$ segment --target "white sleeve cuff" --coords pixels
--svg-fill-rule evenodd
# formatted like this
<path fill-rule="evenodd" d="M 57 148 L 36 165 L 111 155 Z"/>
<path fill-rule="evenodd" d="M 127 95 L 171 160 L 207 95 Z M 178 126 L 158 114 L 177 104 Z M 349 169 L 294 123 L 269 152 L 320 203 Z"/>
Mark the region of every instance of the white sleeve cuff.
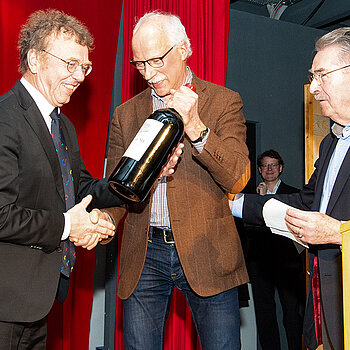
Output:
<path fill-rule="evenodd" d="M 239 194 L 238 196 L 237 194 L 232 202 L 232 214 L 233 216 L 238 218 L 242 218 L 243 210 L 244 198 L 244 194 Z"/>
<path fill-rule="evenodd" d="M 70 233 L 71 227 L 71 219 L 70 214 L 66 213 L 64 213 L 65 220 L 65 224 L 63 233 L 61 239 L 62 241 L 68 238 Z"/>

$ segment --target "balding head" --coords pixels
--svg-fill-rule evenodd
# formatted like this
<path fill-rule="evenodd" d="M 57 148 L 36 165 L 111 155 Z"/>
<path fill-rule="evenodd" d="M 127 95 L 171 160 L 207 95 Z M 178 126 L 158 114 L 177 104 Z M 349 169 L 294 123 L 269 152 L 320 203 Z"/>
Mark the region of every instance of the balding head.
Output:
<path fill-rule="evenodd" d="M 155 91 L 158 96 L 167 99 L 171 89 L 177 90 L 183 83 L 187 75 L 186 62 L 191 53 L 189 46 L 189 42 L 184 28 L 180 21 L 176 16 L 166 14 L 150 13 L 141 18 L 135 27 L 132 40 L 133 62 L 150 87 Z"/>
<path fill-rule="evenodd" d="M 147 13 L 140 18 L 136 24 L 133 31 L 133 36 L 143 27 L 148 26 L 153 27 L 154 31 L 163 32 L 167 38 L 168 41 L 171 46 L 175 46 L 185 42 L 188 48 L 188 57 L 190 57 L 192 53 L 190 41 L 187 35 L 185 28 L 178 17 L 172 14 L 156 11 Z"/>

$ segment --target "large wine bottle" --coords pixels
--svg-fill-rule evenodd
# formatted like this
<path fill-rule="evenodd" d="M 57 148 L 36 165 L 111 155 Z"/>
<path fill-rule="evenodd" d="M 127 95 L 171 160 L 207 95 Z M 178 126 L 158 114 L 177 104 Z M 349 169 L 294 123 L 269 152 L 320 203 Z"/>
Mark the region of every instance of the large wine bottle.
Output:
<path fill-rule="evenodd" d="M 115 192 L 132 201 L 139 202 L 145 199 L 155 181 L 157 180 L 168 160 L 183 136 L 184 130 L 184 124 L 176 109 L 169 108 L 157 110 L 148 117 L 127 149 L 109 178 L 109 185 Z"/>

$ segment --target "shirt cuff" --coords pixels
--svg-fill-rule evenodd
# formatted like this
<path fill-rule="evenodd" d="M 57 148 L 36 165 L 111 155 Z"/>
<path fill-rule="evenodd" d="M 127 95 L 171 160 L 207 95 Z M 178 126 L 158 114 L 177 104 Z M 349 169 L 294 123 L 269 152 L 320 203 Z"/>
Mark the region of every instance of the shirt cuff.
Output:
<path fill-rule="evenodd" d="M 242 218 L 243 214 L 244 195 L 245 194 L 239 194 L 237 195 L 236 195 L 234 200 L 232 202 L 232 214 L 233 216 L 238 218 Z"/>
<path fill-rule="evenodd" d="M 63 233 L 61 239 L 62 241 L 67 239 L 69 236 L 71 228 L 71 219 L 70 214 L 66 213 L 64 213 L 65 220 L 65 224 Z"/>

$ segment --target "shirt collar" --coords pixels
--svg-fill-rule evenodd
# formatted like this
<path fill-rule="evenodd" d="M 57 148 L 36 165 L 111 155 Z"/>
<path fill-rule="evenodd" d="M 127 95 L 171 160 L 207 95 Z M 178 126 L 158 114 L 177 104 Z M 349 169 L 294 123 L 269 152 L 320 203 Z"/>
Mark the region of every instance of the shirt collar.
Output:
<path fill-rule="evenodd" d="M 20 81 L 26 89 L 31 96 L 35 102 L 43 117 L 46 118 L 44 117 L 50 116 L 51 113 L 55 107 L 51 105 L 41 93 L 30 83 L 23 77 L 20 80 Z M 60 113 L 60 109 L 58 107 L 58 113 Z"/>
<path fill-rule="evenodd" d="M 267 191 L 267 194 L 276 194 L 277 191 L 280 184 L 281 184 L 281 180 L 280 178 L 274 187 L 272 192 L 271 193 L 268 189 Z"/>
<path fill-rule="evenodd" d="M 349 124 L 344 127 L 336 123 L 334 123 L 331 129 L 332 129 L 332 132 L 337 138 L 342 139 L 347 139 L 350 135 L 350 124 Z"/>
<path fill-rule="evenodd" d="M 193 78 L 193 74 L 189 66 L 186 66 L 187 71 L 188 73 L 182 85 L 184 85 L 188 83 L 191 83 Z M 154 92 L 153 88 L 151 93 L 153 97 L 163 101 L 161 97 L 157 95 L 155 91 Z"/>

